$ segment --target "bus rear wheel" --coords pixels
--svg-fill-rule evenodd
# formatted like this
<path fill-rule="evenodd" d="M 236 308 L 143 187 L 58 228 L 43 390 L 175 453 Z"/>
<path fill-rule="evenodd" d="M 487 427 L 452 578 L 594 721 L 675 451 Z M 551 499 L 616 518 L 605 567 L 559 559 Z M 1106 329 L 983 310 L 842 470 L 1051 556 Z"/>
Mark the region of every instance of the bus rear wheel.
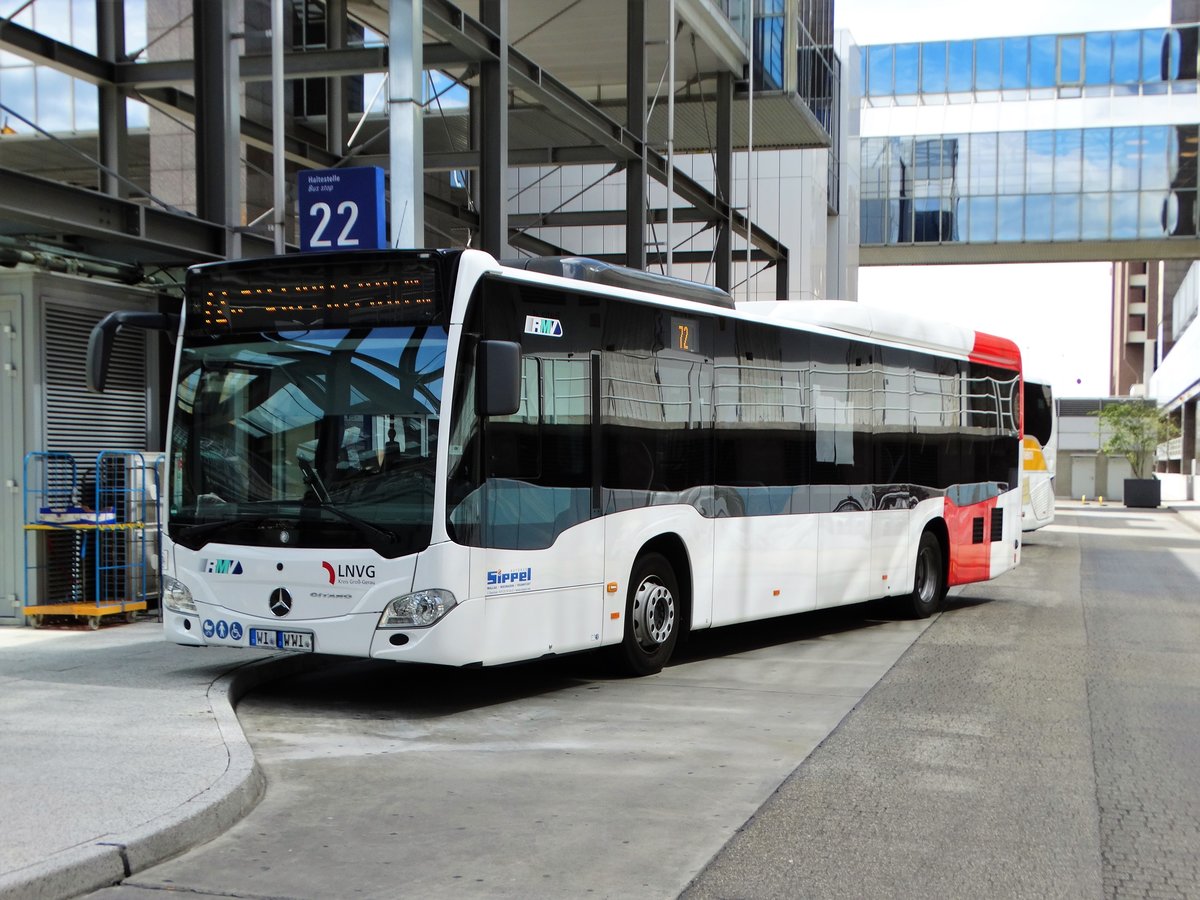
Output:
<path fill-rule="evenodd" d="M 632 570 L 626 604 L 624 636 L 619 648 L 618 661 L 622 670 L 630 675 L 641 676 L 659 673 L 670 657 L 678 638 L 682 605 L 678 583 L 669 561 L 659 553 L 648 553 L 638 558 Z"/>
<path fill-rule="evenodd" d="M 942 607 L 947 589 L 945 569 L 942 547 L 936 536 L 930 531 L 925 531 L 921 537 L 917 553 L 913 593 L 909 597 L 911 612 L 914 618 L 925 618 L 939 611 Z"/>

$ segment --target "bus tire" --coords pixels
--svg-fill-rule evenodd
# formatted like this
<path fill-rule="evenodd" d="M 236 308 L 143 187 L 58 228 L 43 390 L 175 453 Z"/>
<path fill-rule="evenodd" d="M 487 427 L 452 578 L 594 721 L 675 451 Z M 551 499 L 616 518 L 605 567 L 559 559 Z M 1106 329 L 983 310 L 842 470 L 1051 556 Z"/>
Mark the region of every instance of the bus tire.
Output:
<path fill-rule="evenodd" d="M 682 609 L 682 601 L 676 577 L 669 561 L 659 553 L 648 553 L 639 557 L 632 568 L 626 602 L 624 636 L 617 655 L 617 661 L 622 671 L 635 677 L 659 673 L 672 654 L 679 635 Z"/>
<path fill-rule="evenodd" d="M 947 590 L 946 575 L 942 545 L 932 531 L 926 530 L 922 535 L 919 543 L 915 566 L 914 589 L 909 598 L 911 615 L 915 618 L 926 618 L 941 610 Z"/>

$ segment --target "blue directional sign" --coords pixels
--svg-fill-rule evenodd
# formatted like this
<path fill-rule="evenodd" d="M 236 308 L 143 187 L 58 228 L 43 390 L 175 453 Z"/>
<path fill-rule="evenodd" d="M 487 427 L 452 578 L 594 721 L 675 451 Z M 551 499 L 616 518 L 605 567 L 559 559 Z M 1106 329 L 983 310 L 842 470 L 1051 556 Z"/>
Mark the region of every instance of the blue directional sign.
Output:
<path fill-rule="evenodd" d="M 321 251 L 355 249 L 380 249 L 387 248 L 383 169 L 377 166 L 318 170 L 301 170 L 298 175 L 298 208 L 300 220 L 301 249 L 305 251 Z"/>

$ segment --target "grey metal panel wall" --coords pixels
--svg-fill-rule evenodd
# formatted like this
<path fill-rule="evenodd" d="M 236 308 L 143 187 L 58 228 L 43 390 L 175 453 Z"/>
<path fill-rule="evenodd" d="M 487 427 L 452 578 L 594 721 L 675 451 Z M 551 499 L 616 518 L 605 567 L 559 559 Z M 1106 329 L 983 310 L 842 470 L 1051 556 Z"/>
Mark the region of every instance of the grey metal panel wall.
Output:
<path fill-rule="evenodd" d="M 100 450 L 145 450 L 147 445 L 148 411 L 146 376 L 146 341 L 144 332 L 135 330 L 117 335 L 105 393 L 100 395 L 87 392 L 85 377 L 86 348 L 91 329 L 105 313 L 101 310 L 47 300 L 43 306 L 43 329 L 45 352 L 45 450 L 70 452 L 87 468 Z"/>

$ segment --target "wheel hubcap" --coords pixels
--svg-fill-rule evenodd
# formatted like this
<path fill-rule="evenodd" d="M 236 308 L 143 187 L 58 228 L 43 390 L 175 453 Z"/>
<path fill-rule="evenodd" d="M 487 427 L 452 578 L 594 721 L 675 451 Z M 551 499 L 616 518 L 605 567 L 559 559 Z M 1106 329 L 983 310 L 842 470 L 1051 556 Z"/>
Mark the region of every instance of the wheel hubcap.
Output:
<path fill-rule="evenodd" d="M 928 603 L 932 601 L 935 589 L 935 577 L 932 568 L 933 564 L 931 551 L 927 549 L 921 552 L 918 558 L 916 573 L 916 588 L 919 599 L 923 603 Z"/>
<path fill-rule="evenodd" d="M 675 607 L 673 595 L 656 577 L 652 576 L 645 579 L 639 586 L 633 598 L 633 614 L 632 619 L 635 636 L 642 647 L 648 650 L 653 650 L 664 643 L 671 634 L 675 617 Z"/>

